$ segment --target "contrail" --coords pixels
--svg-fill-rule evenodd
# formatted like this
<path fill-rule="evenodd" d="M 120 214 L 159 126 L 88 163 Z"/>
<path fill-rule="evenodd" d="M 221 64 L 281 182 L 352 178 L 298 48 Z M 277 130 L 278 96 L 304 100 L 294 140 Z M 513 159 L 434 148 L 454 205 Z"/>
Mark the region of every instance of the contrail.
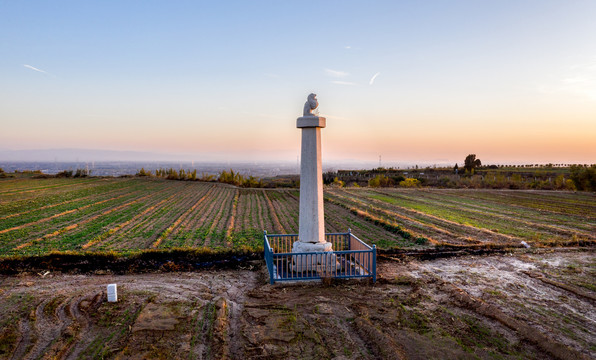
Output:
<path fill-rule="evenodd" d="M 23 66 L 32 70 L 46 74 L 49 74 L 46 71 L 36 68 L 30 65 L 24 64 L 23 65 Z"/>
<path fill-rule="evenodd" d="M 380 72 L 377 72 L 377 73 L 373 75 L 369 82 L 369 85 L 372 85 L 377 77 L 378 77 L 379 74 L 380 76 Z"/>

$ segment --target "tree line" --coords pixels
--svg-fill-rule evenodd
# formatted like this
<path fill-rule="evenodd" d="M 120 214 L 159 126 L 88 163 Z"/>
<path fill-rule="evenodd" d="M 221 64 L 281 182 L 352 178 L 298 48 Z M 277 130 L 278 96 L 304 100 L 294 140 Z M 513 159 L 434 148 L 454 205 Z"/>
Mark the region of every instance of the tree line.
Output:
<path fill-rule="evenodd" d="M 164 178 L 170 180 L 193 181 L 220 182 L 242 187 L 246 187 L 257 188 L 264 187 L 263 181 L 261 179 L 250 176 L 247 177 L 231 169 L 228 171 L 223 170 L 217 175 L 215 175 L 204 173 L 197 175 L 197 170 L 189 170 L 181 169 L 177 171 L 172 168 L 166 169 L 156 169 L 155 172 L 147 171 L 142 167 L 136 174 L 137 177 L 155 177 Z"/>

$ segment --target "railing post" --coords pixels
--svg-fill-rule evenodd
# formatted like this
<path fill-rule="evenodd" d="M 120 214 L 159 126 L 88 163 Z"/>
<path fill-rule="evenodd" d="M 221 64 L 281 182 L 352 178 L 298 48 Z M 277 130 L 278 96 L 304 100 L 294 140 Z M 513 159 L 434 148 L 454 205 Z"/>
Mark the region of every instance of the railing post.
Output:
<path fill-rule="evenodd" d="M 347 241 L 347 250 L 351 250 L 351 228 L 348 228 L 348 232 L 346 237 Z"/>
<path fill-rule="evenodd" d="M 377 252 L 376 249 L 376 245 L 373 245 L 372 252 L 373 260 L 372 258 L 373 283 L 376 282 L 376 256 Z"/>
<path fill-rule="evenodd" d="M 270 278 L 270 284 L 274 284 L 273 267 L 273 261 L 272 252 L 267 249 L 269 249 L 267 236 L 267 232 L 268 231 L 264 230 L 264 236 L 263 234 L 264 242 L 264 247 L 265 259 Z"/>

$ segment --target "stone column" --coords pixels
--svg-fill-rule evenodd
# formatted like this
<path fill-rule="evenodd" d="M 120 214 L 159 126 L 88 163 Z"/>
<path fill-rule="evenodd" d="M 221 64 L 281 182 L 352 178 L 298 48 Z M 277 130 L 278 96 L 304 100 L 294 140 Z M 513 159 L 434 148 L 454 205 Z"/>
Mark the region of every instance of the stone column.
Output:
<path fill-rule="evenodd" d="M 299 241 L 306 243 L 325 243 L 323 194 L 322 171 L 321 142 L 321 129 L 326 126 L 326 119 L 322 117 L 310 116 L 305 117 L 301 117 L 297 119 L 297 128 L 302 128 L 301 153 L 300 192 L 299 225 Z"/>
<path fill-rule="evenodd" d="M 299 230 L 299 239 L 293 245 L 292 252 L 327 252 L 332 251 L 332 243 L 325 241 L 325 230 L 323 196 L 322 162 L 321 151 L 321 129 L 327 125 L 325 117 L 309 116 L 304 116 L 297 119 L 297 128 L 302 129 L 301 152 L 300 185 Z M 300 257 L 296 256 L 294 263 L 294 271 L 314 270 L 313 266 L 321 265 L 320 256 L 314 262 L 310 258 L 308 264 L 301 264 Z M 326 262 L 335 261 L 334 257 L 327 257 Z"/>

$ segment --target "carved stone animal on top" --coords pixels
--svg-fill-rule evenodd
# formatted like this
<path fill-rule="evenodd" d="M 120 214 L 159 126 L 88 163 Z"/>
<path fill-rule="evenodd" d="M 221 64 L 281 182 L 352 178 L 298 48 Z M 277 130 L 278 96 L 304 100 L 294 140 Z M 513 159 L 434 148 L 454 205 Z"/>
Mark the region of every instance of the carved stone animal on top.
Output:
<path fill-rule="evenodd" d="M 316 94 L 312 93 L 308 96 L 305 106 L 304 104 L 303 116 L 316 116 L 311 112 L 319 106 L 318 101 L 316 98 Z"/>

